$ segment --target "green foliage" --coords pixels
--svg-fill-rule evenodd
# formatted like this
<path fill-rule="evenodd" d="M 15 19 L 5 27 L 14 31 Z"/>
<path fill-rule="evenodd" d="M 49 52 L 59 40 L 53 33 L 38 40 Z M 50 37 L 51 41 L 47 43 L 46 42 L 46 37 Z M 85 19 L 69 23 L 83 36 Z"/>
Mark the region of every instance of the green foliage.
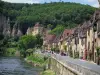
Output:
<path fill-rule="evenodd" d="M 58 35 L 60 34 L 64 31 L 65 27 L 61 25 L 59 25 L 48 33 Z"/>
<path fill-rule="evenodd" d="M 65 45 L 63 46 L 65 51 L 67 50 L 67 45 Z"/>
<path fill-rule="evenodd" d="M 53 27 L 53 25 L 49 24 L 47 26 L 48 29 L 52 29 Z"/>
<path fill-rule="evenodd" d="M 0 0 L 0 13 L 3 13 L 3 8 L 4 2 Z"/>
<path fill-rule="evenodd" d="M 52 27 L 50 26 L 48 27 L 53 28 L 55 28 L 58 24 L 68 27 L 66 28 L 70 28 L 74 27 L 79 24 L 85 21 L 86 20 L 88 20 L 94 12 L 96 8 L 94 8 L 88 5 L 84 5 L 76 3 L 72 3 L 66 2 L 67 3 L 61 2 L 57 2 L 59 3 L 53 2 L 55 3 L 38 4 L 22 4 L 10 3 L 6 3 L 5 1 L 4 6 L 4 14 L 10 17 L 10 18 L 12 22 L 16 20 L 18 20 L 18 21 L 20 24 L 22 28 L 22 30 L 26 30 L 28 27 L 33 25 L 37 22 L 39 22 L 45 26 L 46 28 L 48 24 L 53 25 Z"/>
<path fill-rule="evenodd" d="M 26 52 L 30 57 L 31 53 L 32 55 L 35 50 L 36 49 L 27 49 Z"/>
<path fill-rule="evenodd" d="M 41 65 L 39 66 L 43 66 L 45 61 L 44 62 L 44 57 L 42 55 L 38 54 L 34 54 L 32 55 L 27 57 L 27 60 L 33 61 L 31 62 Z"/>
<path fill-rule="evenodd" d="M 36 37 L 31 35 L 25 35 L 21 37 L 20 38 L 18 42 L 18 47 L 22 56 L 25 57 L 26 57 L 27 54 L 26 51 L 28 49 L 34 48 L 36 45 Z"/>
<path fill-rule="evenodd" d="M 79 58 L 79 52 L 77 52 L 79 51 L 75 52 L 75 54 L 74 58 Z"/>
<path fill-rule="evenodd" d="M 73 57 L 73 53 L 72 50 L 69 50 L 69 56 L 72 57 Z"/>
<path fill-rule="evenodd" d="M 99 56 L 100 54 L 100 47 L 98 47 L 96 48 L 97 52 L 97 56 Z"/>
<path fill-rule="evenodd" d="M 10 56 L 15 55 L 16 49 L 14 48 L 7 48 L 6 54 Z"/>
<path fill-rule="evenodd" d="M 18 46 L 21 53 L 21 54 L 26 56 L 28 53 L 29 55 L 33 53 L 34 49 L 33 48 L 39 47 L 40 48 L 42 46 L 43 42 L 43 40 L 40 35 L 33 36 L 31 35 L 25 35 L 21 37 L 20 38 L 18 42 Z"/>
<path fill-rule="evenodd" d="M 36 35 L 36 45 L 39 49 L 43 44 L 43 40 L 41 36 L 42 35 L 37 34 L 39 35 Z"/>
<path fill-rule="evenodd" d="M 8 38 L 3 36 L 4 35 L 0 34 L 0 55 L 4 55 L 6 52 L 6 48 L 7 48 L 9 44 L 8 43 Z"/>
<path fill-rule="evenodd" d="M 51 51 L 55 51 L 55 47 L 54 49 L 52 46 Z"/>
<path fill-rule="evenodd" d="M 20 38 L 18 42 L 20 50 L 21 49 L 22 49 L 26 50 L 30 48 L 34 48 L 36 44 L 36 37 L 31 35 L 25 35 L 21 37 Z"/>

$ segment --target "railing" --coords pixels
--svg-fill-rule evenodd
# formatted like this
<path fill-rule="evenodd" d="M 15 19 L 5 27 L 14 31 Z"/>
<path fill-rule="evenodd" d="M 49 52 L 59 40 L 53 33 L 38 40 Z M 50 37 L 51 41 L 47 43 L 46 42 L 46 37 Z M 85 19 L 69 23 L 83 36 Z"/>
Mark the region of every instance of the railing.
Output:
<path fill-rule="evenodd" d="M 73 62 L 75 61 L 70 61 L 63 56 L 58 55 L 54 54 L 51 56 L 51 57 L 58 61 L 58 62 L 63 63 L 61 64 L 68 68 L 69 66 L 70 70 L 71 70 L 77 73 L 79 75 L 100 75 L 100 73 L 93 70 L 87 67 L 86 67 L 83 65 L 77 64 Z M 74 58 L 73 60 L 75 60 Z M 75 70 L 73 70 L 73 69 L 74 69 Z M 100 69 L 99 68 L 99 70 L 100 70 Z"/>

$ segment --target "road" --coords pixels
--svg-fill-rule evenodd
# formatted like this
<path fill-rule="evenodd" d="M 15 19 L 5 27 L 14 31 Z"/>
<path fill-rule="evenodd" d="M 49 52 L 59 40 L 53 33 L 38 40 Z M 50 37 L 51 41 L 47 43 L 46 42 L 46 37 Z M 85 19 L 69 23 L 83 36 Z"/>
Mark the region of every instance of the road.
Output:
<path fill-rule="evenodd" d="M 64 62 L 64 64 L 69 63 L 80 66 L 81 67 L 85 68 L 100 74 L 100 66 L 96 64 L 83 60 L 79 59 L 75 59 L 71 58 L 68 56 L 62 56 L 59 54 L 53 53 L 55 54 L 51 54 L 51 57 L 53 57 L 62 62 Z"/>

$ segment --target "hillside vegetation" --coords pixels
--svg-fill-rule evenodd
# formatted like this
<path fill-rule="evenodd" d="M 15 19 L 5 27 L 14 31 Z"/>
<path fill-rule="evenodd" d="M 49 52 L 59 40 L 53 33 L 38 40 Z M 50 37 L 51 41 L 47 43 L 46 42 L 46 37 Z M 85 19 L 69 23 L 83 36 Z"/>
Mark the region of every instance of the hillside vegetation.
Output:
<path fill-rule="evenodd" d="M 88 5 L 84 5 L 76 3 L 72 3 L 66 2 L 67 3 L 61 2 L 57 2 L 59 3 L 54 2 L 41 4 L 21 4 L 11 3 L 7 3 L 5 2 L 4 4 L 3 13 L 8 16 L 9 16 L 12 22 L 12 23 L 17 20 L 20 23 L 22 30 L 26 30 L 29 26 L 33 26 L 36 22 L 39 22 L 45 26 L 43 27 L 47 27 L 48 24 L 54 25 L 52 26 L 52 30 L 54 28 L 58 25 L 62 25 L 67 28 L 71 28 L 74 27 L 83 22 L 86 20 L 88 20 L 94 12 L 96 8 L 92 7 Z"/>

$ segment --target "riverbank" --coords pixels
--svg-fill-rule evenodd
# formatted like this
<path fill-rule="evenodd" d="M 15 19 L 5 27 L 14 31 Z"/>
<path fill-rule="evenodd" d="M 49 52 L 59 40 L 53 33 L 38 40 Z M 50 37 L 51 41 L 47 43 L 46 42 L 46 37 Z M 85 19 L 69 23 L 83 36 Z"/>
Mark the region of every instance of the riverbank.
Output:
<path fill-rule="evenodd" d="M 43 72 L 42 73 L 41 75 L 57 75 L 51 70 L 47 70 Z"/>
<path fill-rule="evenodd" d="M 27 56 L 25 59 L 25 61 L 33 66 L 38 67 L 42 67 L 43 69 L 43 71 L 39 74 L 42 75 L 55 75 L 55 74 L 52 70 L 48 69 L 48 65 L 49 61 L 48 63 L 48 57 L 46 56 L 44 56 L 40 54 L 32 54 L 34 55 Z"/>
<path fill-rule="evenodd" d="M 36 66 L 43 67 L 46 65 L 44 64 L 48 64 L 48 60 L 47 62 L 48 57 L 43 56 L 39 54 L 35 54 L 34 52 L 34 54 L 26 57 L 25 60 L 27 62 L 30 64 L 32 64 L 32 66 Z"/>

